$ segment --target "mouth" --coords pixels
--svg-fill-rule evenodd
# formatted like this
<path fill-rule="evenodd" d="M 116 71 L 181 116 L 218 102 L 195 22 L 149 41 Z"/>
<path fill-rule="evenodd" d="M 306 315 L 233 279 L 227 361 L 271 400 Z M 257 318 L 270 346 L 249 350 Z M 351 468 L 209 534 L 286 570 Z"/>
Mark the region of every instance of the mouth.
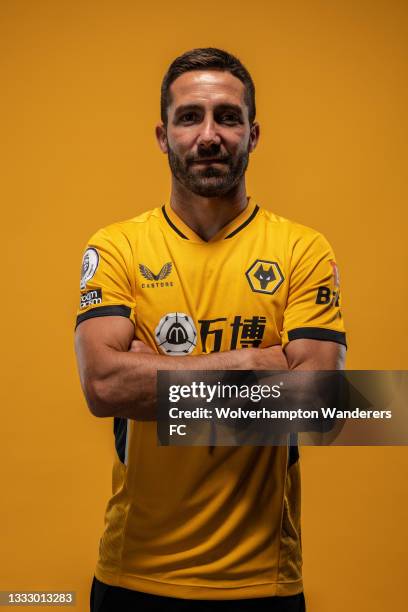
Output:
<path fill-rule="evenodd" d="M 221 164 L 225 165 L 227 161 L 220 159 L 203 159 L 201 160 L 196 160 L 191 162 L 192 165 L 206 165 L 204 166 L 215 164 Z"/>

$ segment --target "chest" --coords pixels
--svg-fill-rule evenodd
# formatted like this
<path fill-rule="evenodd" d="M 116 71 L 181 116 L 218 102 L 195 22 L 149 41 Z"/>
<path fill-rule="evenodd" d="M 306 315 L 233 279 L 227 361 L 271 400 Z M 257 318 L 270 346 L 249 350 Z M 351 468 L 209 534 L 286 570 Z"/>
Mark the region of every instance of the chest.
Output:
<path fill-rule="evenodd" d="M 135 279 L 136 322 L 138 333 L 153 344 L 160 345 L 163 352 L 181 347 L 181 351 L 195 354 L 271 345 L 279 342 L 287 296 L 287 267 L 284 255 L 266 241 L 255 237 L 251 240 L 231 241 L 225 240 L 215 244 L 202 244 L 161 239 L 153 241 L 147 240 L 138 248 L 134 263 Z"/>

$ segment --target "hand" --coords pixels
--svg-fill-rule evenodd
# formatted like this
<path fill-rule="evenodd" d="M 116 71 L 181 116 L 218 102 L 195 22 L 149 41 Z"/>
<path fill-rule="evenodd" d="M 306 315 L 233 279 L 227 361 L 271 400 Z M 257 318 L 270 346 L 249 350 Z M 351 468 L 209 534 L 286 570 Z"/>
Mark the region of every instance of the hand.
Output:
<path fill-rule="evenodd" d="M 143 342 L 135 338 L 131 343 L 129 350 L 129 352 L 149 354 L 156 354 L 156 352 L 150 347 Z"/>

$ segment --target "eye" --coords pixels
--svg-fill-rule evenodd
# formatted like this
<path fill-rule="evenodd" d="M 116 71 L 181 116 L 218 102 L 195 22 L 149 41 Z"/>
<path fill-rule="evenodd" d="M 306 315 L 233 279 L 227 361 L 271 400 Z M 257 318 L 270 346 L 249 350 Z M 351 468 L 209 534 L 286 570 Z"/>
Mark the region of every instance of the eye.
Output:
<path fill-rule="evenodd" d="M 198 116 L 196 112 L 192 111 L 190 111 L 185 113 L 180 116 L 179 121 L 182 123 L 191 123 L 195 121 L 196 121 Z"/>
<path fill-rule="evenodd" d="M 239 122 L 239 118 L 238 117 L 235 113 L 228 112 L 224 113 L 220 116 L 220 121 L 223 123 L 231 124 L 235 124 Z"/>

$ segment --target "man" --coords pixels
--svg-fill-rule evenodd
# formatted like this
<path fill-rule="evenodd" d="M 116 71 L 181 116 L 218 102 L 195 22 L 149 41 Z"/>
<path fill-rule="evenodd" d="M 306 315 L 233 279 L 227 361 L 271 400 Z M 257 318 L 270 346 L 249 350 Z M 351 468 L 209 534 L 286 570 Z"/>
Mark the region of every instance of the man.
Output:
<path fill-rule="evenodd" d="M 297 447 L 158 447 L 156 439 L 156 378 L 158 370 L 249 370 L 334 369 L 343 367 L 345 336 L 340 312 L 337 270 L 330 246 L 319 233 L 265 211 L 246 194 L 245 175 L 249 157 L 259 140 L 259 126 L 255 120 L 255 89 L 249 73 L 237 59 L 224 51 L 209 48 L 192 50 L 174 60 L 164 78 L 161 93 L 161 122 L 155 130 L 160 148 L 168 157 L 172 176 L 170 203 L 99 231 L 90 239 L 85 255 L 81 286 L 81 304 L 77 319 L 76 344 L 81 381 L 90 410 L 97 417 L 113 417 L 117 457 L 113 470 L 113 494 L 106 511 L 106 529 L 102 537 L 91 597 L 92 611 L 123 610 L 257 610 L 266 605 L 270 611 L 298 612 L 305 609 L 301 572 L 299 470 Z"/>

